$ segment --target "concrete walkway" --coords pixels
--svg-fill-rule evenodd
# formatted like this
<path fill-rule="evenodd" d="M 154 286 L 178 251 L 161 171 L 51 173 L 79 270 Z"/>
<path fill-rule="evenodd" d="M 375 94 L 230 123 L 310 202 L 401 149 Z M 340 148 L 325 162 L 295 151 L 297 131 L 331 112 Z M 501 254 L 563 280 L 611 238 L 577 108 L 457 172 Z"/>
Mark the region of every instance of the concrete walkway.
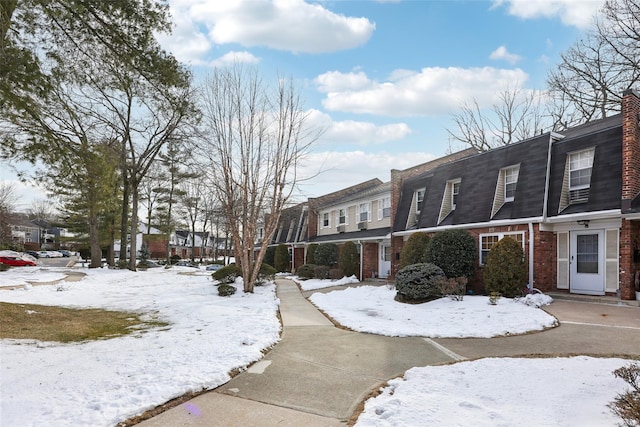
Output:
<path fill-rule="evenodd" d="M 260 361 L 224 385 L 139 424 L 143 426 L 344 426 L 367 394 L 390 379 L 401 375 L 408 369 L 415 366 L 435 365 L 460 360 L 496 356 L 587 354 L 596 355 L 619 355 L 640 357 L 640 308 L 634 307 L 559 301 L 554 302 L 547 311 L 560 320 L 562 326 L 541 333 L 488 339 L 449 339 L 395 338 L 352 332 L 336 328 L 304 297 L 292 280 L 277 280 L 283 326 L 282 340 Z"/>

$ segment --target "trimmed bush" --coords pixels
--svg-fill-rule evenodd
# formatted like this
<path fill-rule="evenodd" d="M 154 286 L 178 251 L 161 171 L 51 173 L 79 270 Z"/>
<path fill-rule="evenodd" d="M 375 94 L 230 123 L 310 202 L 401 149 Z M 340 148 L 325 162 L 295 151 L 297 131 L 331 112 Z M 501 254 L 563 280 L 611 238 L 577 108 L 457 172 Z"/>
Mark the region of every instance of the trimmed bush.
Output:
<path fill-rule="evenodd" d="M 346 276 L 345 275 L 343 272 L 343 270 L 339 268 L 334 268 L 329 270 L 329 278 L 332 280 L 337 280 L 341 279 Z"/>
<path fill-rule="evenodd" d="M 304 264 L 302 265 L 296 269 L 296 274 L 299 278 L 304 279 L 310 279 L 314 277 L 314 273 L 316 265 L 312 264 Z"/>
<path fill-rule="evenodd" d="M 237 277 L 242 276 L 242 272 L 239 266 L 235 264 L 230 264 L 212 273 L 212 278 L 222 283 L 233 283 Z"/>
<path fill-rule="evenodd" d="M 321 265 L 331 267 L 335 266 L 337 264 L 339 251 L 337 245 L 332 243 L 323 243 L 318 246 L 315 251 L 314 257 L 316 265 Z"/>
<path fill-rule="evenodd" d="M 218 292 L 219 296 L 226 297 L 235 294 L 236 290 L 235 286 L 225 283 L 218 285 Z"/>
<path fill-rule="evenodd" d="M 275 256 L 276 248 L 272 246 L 268 246 L 270 247 L 267 247 L 263 261 L 263 262 L 268 264 L 272 266 L 275 266 L 275 259 L 274 261 Z"/>
<path fill-rule="evenodd" d="M 315 259 L 315 252 L 318 246 L 318 245 L 314 243 L 310 244 L 307 248 L 306 261 L 307 264 L 316 264 Z"/>
<path fill-rule="evenodd" d="M 396 300 L 402 302 L 410 302 L 415 303 L 424 302 L 441 297 L 440 282 L 446 279 L 445 275 L 442 269 L 434 264 L 428 263 L 421 263 L 407 266 L 399 271 L 396 275 Z"/>
<path fill-rule="evenodd" d="M 360 260 L 356 245 L 353 242 L 349 241 L 342 246 L 339 257 L 338 264 L 339 268 L 345 274 L 343 275 L 349 277 L 353 275 L 359 276 L 360 264 Z"/>
<path fill-rule="evenodd" d="M 614 401 L 608 405 L 612 412 L 623 420 L 625 424 L 620 424 L 628 427 L 635 426 L 640 426 L 640 363 L 634 362 L 626 366 L 617 369 L 613 371 L 614 376 L 623 380 L 632 388 L 617 395 Z"/>
<path fill-rule="evenodd" d="M 439 288 L 441 294 L 446 296 L 455 301 L 462 301 L 464 296 L 466 292 L 466 287 L 468 280 L 466 277 L 460 277 L 456 278 L 445 278 L 441 280 L 438 284 Z"/>
<path fill-rule="evenodd" d="M 329 266 L 323 265 L 316 265 L 314 269 L 314 278 L 319 279 L 328 279 L 329 277 L 329 273 L 331 269 Z"/>
<path fill-rule="evenodd" d="M 289 270 L 290 257 L 288 248 L 285 244 L 280 244 L 275 248 L 274 263 L 270 265 L 274 266 L 277 272 L 288 272 Z"/>
<path fill-rule="evenodd" d="M 181 260 L 181 257 L 179 255 L 175 254 L 170 257 L 170 262 L 172 265 L 177 263 L 177 262 Z"/>
<path fill-rule="evenodd" d="M 522 290 L 526 284 L 528 274 L 521 245 L 513 239 L 509 237 L 504 237 L 490 250 L 483 273 L 485 289 L 487 293 L 500 293 L 502 296 L 510 298 L 522 295 Z"/>
<path fill-rule="evenodd" d="M 399 268 L 401 269 L 411 264 L 426 263 L 426 252 L 431 238 L 425 233 L 419 232 L 410 235 L 410 236 L 403 246 L 401 251 Z"/>
<path fill-rule="evenodd" d="M 256 281 L 255 285 L 258 286 L 263 285 L 268 282 L 272 282 L 275 278 L 277 271 L 275 268 L 268 264 L 262 263 L 259 271 L 257 283 Z"/>
<path fill-rule="evenodd" d="M 466 230 L 456 229 L 452 229 L 436 233 L 431 239 L 426 252 L 426 259 L 428 263 L 432 263 L 440 267 L 448 278 L 465 277 L 469 278 L 473 276 L 477 263 L 477 254 L 475 240 Z"/>

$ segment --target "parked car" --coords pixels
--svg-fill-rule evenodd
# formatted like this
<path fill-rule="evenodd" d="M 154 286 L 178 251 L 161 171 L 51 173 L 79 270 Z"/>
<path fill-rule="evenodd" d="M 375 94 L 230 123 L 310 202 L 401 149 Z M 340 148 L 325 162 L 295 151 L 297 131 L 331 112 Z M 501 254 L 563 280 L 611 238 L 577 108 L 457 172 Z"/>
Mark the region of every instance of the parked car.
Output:
<path fill-rule="evenodd" d="M 198 266 L 188 261 L 179 261 L 174 265 L 179 266 L 189 267 L 198 268 Z"/>
<path fill-rule="evenodd" d="M 57 251 L 47 251 L 49 254 L 51 258 L 58 258 L 63 257 L 63 254 L 61 252 Z"/>
<path fill-rule="evenodd" d="M 208 271 L 216 271 L 222 268 L 224 266 L 220 264 L 211 264 L 206 267 L 207 272 Z"/>
<path fill-rule="evenodd" d="M 0 263 L 9 265 L 14 266 L 34 266 L 37 264 L 31 260 L 20 258 L 21 257 L 4 256 L 0 256 Z"/>
<path fill-rule="evenodd" d="M 151 260 L 149 260 L 142 262 L 138 262 L 137 267 L 148 268 L 156 268 L 161 267 L 163 266 L 156 262 Z"/>
<path fill-rule="evenodd" d="M 56 252 L 60 252 L 61 253 L 63 257 L 69 257 L 75 254 L 70 251 L 66 250 L 59 250 Z"/>
<path fill-rule="evenodd" d="M 37 258 L 41 257 L 40 256 L 39 252 L 35 251 L 34 251 L 28 250 L 30 251 L 25 251 L 25 253 L 37 259 Z"/>
<path fill-rule="evenodd" d="M 38 257 L 39 258 L 49 258 L 53 257 L 49 254 L 49 251 L 37 251 Z"/>

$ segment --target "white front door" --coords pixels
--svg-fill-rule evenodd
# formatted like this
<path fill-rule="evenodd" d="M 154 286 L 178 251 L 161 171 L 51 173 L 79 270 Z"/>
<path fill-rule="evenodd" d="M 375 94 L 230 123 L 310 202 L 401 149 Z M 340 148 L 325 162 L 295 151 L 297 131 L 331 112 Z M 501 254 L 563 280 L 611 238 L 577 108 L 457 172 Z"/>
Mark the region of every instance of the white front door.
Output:
<path fill-rule="evenodd" d="M 391 267 L 391 248 L 390 244 L 386 243 L 382 243 L 379 245 L 380 251 L 379 268 L 378 277 L 382 278 L 386 278 L 389 276 Z"/>
<path fill-rule="evenodd" d="M 603 230 L 582 230 L 570 232 L 571 239 L 570 248 L 570 292 L 575 293 L 597 295 L 605 295 L 604 266 L 604 234 Z"/>

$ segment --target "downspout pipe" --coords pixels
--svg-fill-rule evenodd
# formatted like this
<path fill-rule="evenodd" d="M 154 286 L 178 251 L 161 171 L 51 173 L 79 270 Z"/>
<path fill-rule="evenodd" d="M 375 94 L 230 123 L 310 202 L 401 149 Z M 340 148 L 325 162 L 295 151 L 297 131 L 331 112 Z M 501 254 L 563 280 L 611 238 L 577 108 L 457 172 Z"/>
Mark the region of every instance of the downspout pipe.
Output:
<path fill-rule="evenodd" d="M 364 250 L 361 239 L 360 241 L 359 239 L 357 242 L 360 247 L 360 273 L 359 271 L 360 276 L 359 277 L 362 282 L 363 278 L 363 256 Z"/>

